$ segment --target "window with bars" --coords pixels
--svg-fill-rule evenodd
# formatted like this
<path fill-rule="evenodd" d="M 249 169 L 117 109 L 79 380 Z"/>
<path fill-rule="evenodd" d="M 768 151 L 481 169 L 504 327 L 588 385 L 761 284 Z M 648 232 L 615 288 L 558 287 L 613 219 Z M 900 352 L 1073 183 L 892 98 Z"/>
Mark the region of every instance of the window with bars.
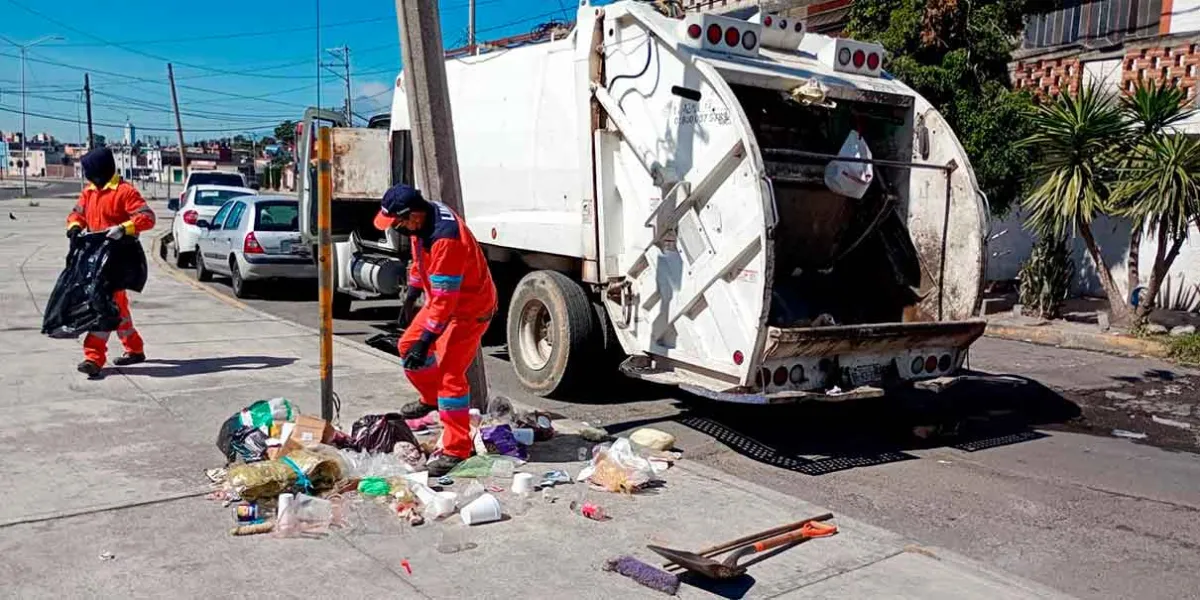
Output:
<path fill-rule="evenodd" d="M 1022 48 L 1048 48 L 1080 42 L 1099 43 L 1116 43 L 1126 39 L 1156 35 L 1159 31 L 1163 0 L 1066 0 L 1061 8 L 1050 12 L 1026 15 Z"/>

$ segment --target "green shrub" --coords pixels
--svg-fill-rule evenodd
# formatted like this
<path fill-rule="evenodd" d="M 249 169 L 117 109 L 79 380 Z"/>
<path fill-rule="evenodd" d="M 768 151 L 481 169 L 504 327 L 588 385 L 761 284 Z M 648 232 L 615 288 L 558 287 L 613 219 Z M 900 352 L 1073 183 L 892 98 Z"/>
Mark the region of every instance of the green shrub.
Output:
<path fill-rule="evenodd" d="M 1030 257 L 1022 266 L 1019 276 L 1020 283 L 1019 298 L 1027 313 L 1049 319 L 1058 318 L 1061 314 L 1063 306 L 1069 294 L 1075 266 L 1070 257 L 1065 240 L 1050 236 L 1043 236 L 1033 248 Z"/>
<path fill-rule="evenodd" d="M 1194 364 L 1200 364 L 1200 333 L 1169 338 L 1170 357 L 1180 362 Z"/>

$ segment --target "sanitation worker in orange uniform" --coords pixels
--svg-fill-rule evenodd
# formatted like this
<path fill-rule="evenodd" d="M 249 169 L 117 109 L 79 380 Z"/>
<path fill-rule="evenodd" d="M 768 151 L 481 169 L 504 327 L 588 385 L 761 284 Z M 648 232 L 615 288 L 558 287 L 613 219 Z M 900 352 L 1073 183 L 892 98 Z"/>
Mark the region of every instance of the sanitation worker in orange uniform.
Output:
<path fill-rule="evenodd" d="M 407 419 L 417 419 L 437 409 L 443 428 L 443 453 L 427 464 L 430 476 L 440 477 L 471 455 L 473 448 L 469 423 L 470 390 L 465 373 L 478 352 L 482 337 L 497 307 L 497 295 L 483 251 L 461 218 L 443 204 L 426 200 L 417 189 L 402 184 L 393 187 L 384 196 L 374 225 L 383 232 L 392 227 L 410 236 L 413 259 L 403 311 L 409 315 L 423 291 L 426 301 L 399 340 L 398 348 L 407 377 L 420 394 L 420 401 L 403 406 L 400 413 Z"/>
<path fill-rule="evenodd" d="M 156 221 L 155 215 L 134 186 L 121 180 L 117 174 L 114 157 L 108 148 L 98 148 L 89 152 L 81 159 L 84 175 L 89 182 L 66 220 L 68 238 L 84 232 L 96 233 L 104 231 L 108 238 L 115 240 L 127 236 L 134 236 L 153 227 Z M 124 355 L 115 359 L 113 363 L 118 366 L 132 365 L 145 361 L 143 341 L 133 325 L 126 291 L 120 290 L 114 293 L 114 300 L 119 309 L 121 319 L 116 332 L 125 351 Z M 111 332 L 88 332 L 84 339 L 84 361 L 77 366 L 78 371 L 89 376 L 97 376 L 106 363 L 107 346 Z"/>

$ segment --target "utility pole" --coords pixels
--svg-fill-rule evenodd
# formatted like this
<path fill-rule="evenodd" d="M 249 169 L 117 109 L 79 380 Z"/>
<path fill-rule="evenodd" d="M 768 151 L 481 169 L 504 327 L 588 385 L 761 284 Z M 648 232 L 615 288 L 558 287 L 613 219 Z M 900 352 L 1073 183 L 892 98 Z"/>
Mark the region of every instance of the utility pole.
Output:
<path fill-rule="evenodd" d="M 94 142 L 93 124 L 92 115 L 91 92 L 89 74 L 85 73 L 85 82 L 84 89 L 86 105 L 87 129 L 87 137 L 85 147 L 88 152 L 92 149 Z"/>
<path fill-rule="evenodd" d="M 350 57 L 350 50 L 348 46 L 344 45 L 339 48 L 333 48 L 326 50 L 330 55 L 341 59 L 341 64 L 333 63 L 326 63 L 321 66 L 330 68 L 341 67 L 343 71 L 339 76 L 345 83 L 345 94 L 344 113 L 347 124 L 352 126 L 353 122 L 353 114 L 351 106 L 351 99 L 352 95 L 351 88 Z"/>
<path fill-rule="evenodd" d="M 465 219 L 453 131 L 453 123 L 445 67 L 443 41 L 437 0 L 395 0 L 413 142 L 416 160 L 415 176 L 418 186 L 427 198 L 440 200 Z M 488 400 L 488 384 L 481 351 L 477 351 L 476 358 L 466 373 L 471 390 L 471 406 L 484 410 Z"/>
<path fill-rule="evenodd" d="M 177 99 L 177 95 L 172 64 L 168 62 L 168 75 L 171 92 L 173 107 L 175 115 L 176 128 L 178 139 L 182 176 L 186 182 L 187 175 L 186 146 L 185 146 L 180 114 Z"/>
<path fill-rule="evenodd" d="M 28 43 L 20 44 L 10 39 L 0 36 L 3 40 L 20 49 L 21 67 L 21 148 L 22 152 L 20 161 L 22 178 L 22 197 L 28 197 L 27 172 L 29 168 L 29 152 L 26 126 L 27 114 L 26 67 L 28 49 L 44 42 L 64 39 L 60 36 L 54 35 L 48 35 Z"/>
<path fill-rule="evenodd" d="M 476 51 L 476 38 L 476 0 L 469 0 L 468 11 L 468 35 L 467 39 L 468 51 L 469 55 L 474 55 Z"/>
<path fill-rule="evenodd" d="M 320 21 L 321 12 L 320 7 L 320 0 L 315 0 L 316 12 L 316 109 L 321 110 L 321 96 L 322 64 L 322 52 L 320 30 L 321 26 Z"/>

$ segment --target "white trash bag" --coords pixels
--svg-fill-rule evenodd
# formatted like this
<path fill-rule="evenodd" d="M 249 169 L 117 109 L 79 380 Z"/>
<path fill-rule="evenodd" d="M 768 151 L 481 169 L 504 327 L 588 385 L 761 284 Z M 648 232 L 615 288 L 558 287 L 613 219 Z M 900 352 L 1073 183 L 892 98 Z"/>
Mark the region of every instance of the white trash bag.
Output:
<path fill-rule="evenodd" d="M 873 167 L 870 163 L 848 162 L 834 160 L 827 165 L 824 178 L 827 187 L 835 193 L 857 199 L 861 199 L 866 193 L 873 179 Z M 865 141 L 856 131 L 851 131 L 844 142 L 838 155 L 844 157 L 851 157 L 870 160 L 872 156 L 871 152 Z"/>

